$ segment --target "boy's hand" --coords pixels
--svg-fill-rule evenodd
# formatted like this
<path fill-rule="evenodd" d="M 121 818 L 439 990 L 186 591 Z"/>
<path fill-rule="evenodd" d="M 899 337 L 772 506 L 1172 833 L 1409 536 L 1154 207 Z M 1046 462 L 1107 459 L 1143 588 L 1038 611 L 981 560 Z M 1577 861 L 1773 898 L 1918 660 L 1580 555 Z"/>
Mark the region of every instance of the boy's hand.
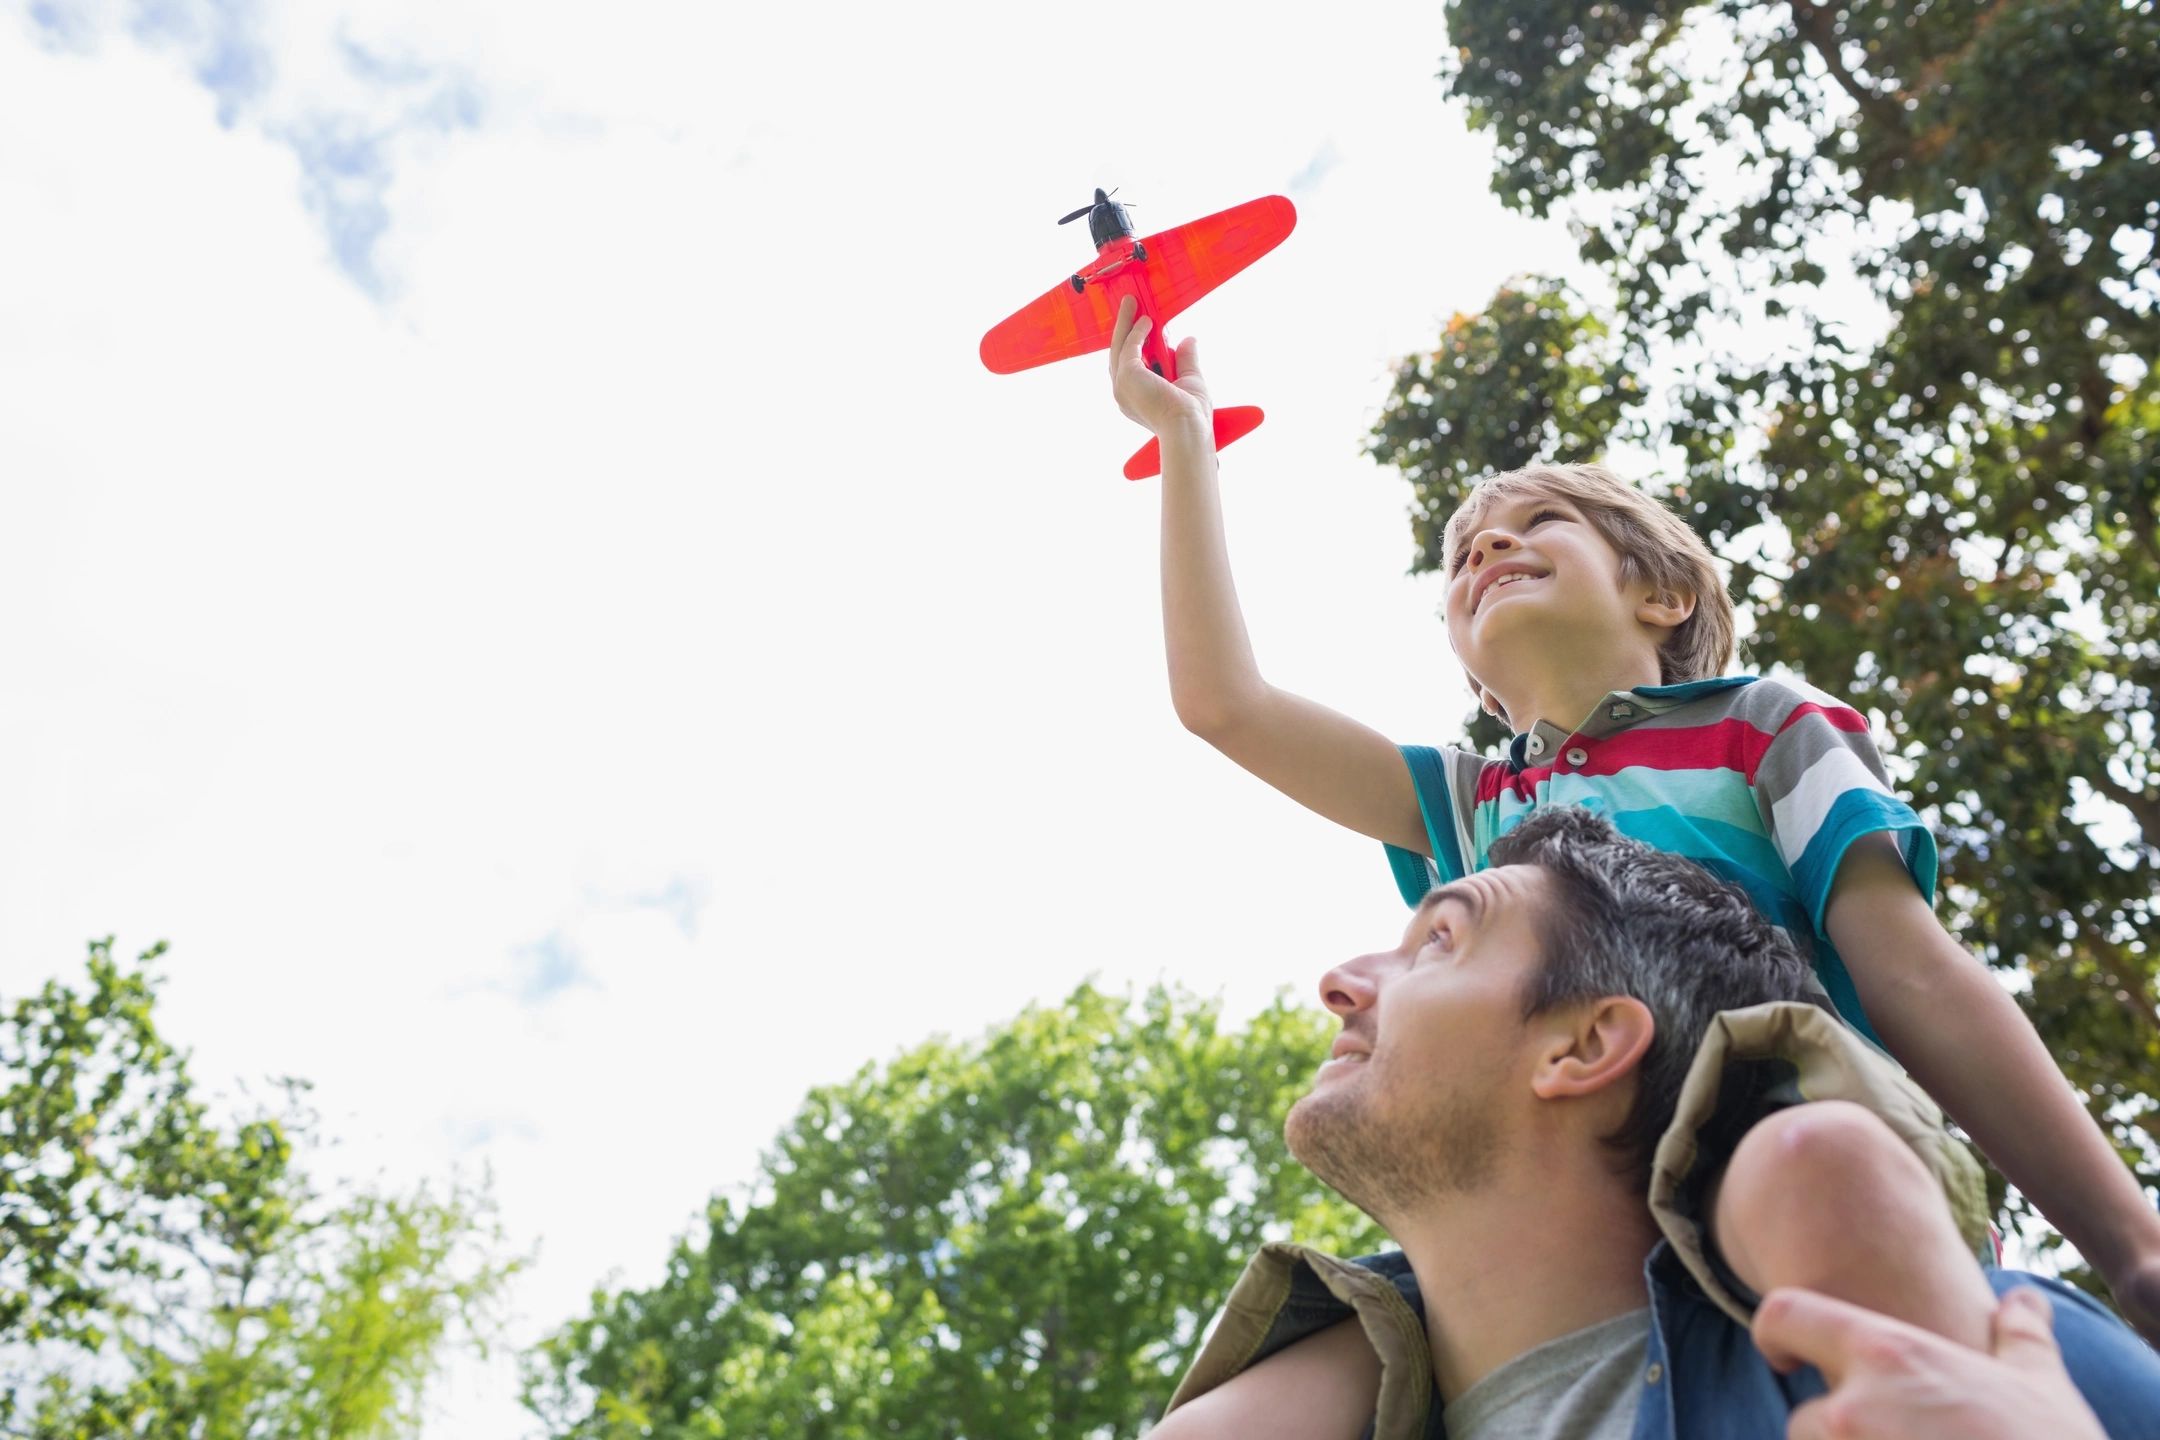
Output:
<path fill-rule="evenodd" d="M 1122 300 L 1114 326 L 1110 350 L 1110 370 L 1114 396 L 1122 412 L 1160 437 L 1182 427 L 1194 426 L 1211 435 L 1212 403 L 1197 364 L 1196 340 L 1189 336 L 1175 348 L 1177 379 L 1171 383 L 1151 370 L 1141 355 L 1142 345 L 1152 326 L 1152 318 L 1143 316 L 1135 323 L 1136 301 L 1129 295 Z"/>
<path fill-rule="evenodd" d="M 2135 1255 L 2127 1266 L 2106 1278 L 2117 1307 L 2129 1324 L 2155 1348 L 2160 1348 L 2160 1251 Z"/>

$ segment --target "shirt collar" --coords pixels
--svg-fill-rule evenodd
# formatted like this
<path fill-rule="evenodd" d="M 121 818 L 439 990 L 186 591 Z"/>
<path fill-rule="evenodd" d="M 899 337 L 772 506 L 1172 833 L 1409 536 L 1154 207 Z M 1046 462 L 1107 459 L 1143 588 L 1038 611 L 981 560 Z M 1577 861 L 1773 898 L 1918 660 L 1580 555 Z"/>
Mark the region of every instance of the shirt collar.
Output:
<path fill-rule="evenodd" d="M 1512 772 L 1554 763 L 1578 739 L 1599 739 L 1617 733 L 1655 715 L 1661 715 L 1704 696 L 1751 684 L 1759 677 L 1752 675 L 1733 675 L 1667 685 L 1643 686 L 1625 691 L 1609 692 L 1576 730 L 1569 732 L 1546 720 L 1538 720 L 1530 729 L 1514 735 L 1509 743 L 1506 762 Z"/>

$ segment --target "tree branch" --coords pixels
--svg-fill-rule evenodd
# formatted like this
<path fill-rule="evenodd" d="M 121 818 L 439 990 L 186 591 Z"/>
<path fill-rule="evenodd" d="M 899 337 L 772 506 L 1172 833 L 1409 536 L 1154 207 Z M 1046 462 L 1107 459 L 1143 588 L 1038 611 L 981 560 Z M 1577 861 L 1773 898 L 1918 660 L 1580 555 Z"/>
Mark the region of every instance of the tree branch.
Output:
<path fill-rule="evenodd" d="M 1991 0 L 1986 8 L 1973 17 L 1971 34 L 1962 45 L 1929 61 L 1916 73 L 1911 84 L 1901 87 L 1896 95 L 1901 100 L 1913 97 L 1936 87 L 1951 66 L 1964 60 L 1985 31 L 1999 19 L 2006 7 L 2005 0 Z"/>
<path fill-rule="evenodd" d="M 1864 115 L 1875 123 L 1891 130 L 1903 130 L 1903 112 L 1889 97 L 1868 87 L 1846 66 L 1839 51 L 1830 9 L 1807 0 L 1790 0 L 1796 33 L 1818 54 L 1832 78 L 1857 103 Z"/>

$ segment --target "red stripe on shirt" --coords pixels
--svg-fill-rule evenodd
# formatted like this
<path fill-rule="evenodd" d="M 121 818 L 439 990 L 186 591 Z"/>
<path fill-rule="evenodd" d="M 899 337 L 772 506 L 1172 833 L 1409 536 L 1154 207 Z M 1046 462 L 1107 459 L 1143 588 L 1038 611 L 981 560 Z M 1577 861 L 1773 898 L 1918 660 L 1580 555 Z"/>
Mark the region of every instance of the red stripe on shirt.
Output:
<path fill-rule="evenodd" d="M 1667 771 L 1721 769 L 1737 771 L 1752 785 L 1762 758 L 1777 737 L 1742 719 L 1728 718 L 1704 726 L 1631 729 L 1600 739 L 1574 741 L 1589 753 L 1585 764 L 1575 768 L 1550 764 L 1526 768 L 1510 776 L 1504 763 L 1490 764 L 1480 773 L 1476 801 L 1487 804 L 1510 790 L 1518 799 L 1534 800 L 1536 787 L 1558 772 L 1595 777 L 1638 766 Z M 1837 730 L 1867 733 L 1866 719 L 1848 708 L 1806 703 L 1797 707 L 1781 724 L 1779 734 L 1807 715 L 1818 715 Z"/>
<path fill-rule="evenodd" d="M 1780 725 L 1780 733 L 1808 715 L 1822 715 L 1833 727 L 1846 732 L 1868 734 L 1870 728 L 1866 719 L 1851 708 L 1839 705 L 1824 706 L 1809 702 L 1796 707 Z"/>

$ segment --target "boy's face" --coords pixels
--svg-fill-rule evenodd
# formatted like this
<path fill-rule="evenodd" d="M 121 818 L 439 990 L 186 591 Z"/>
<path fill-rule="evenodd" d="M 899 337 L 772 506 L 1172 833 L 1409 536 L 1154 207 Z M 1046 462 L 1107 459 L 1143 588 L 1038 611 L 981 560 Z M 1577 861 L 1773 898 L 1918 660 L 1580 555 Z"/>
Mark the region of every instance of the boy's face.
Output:
<path fill-rule="evenodd" d="M 1546 655 L 1558 663 L 1575 663 L 1584 642 L 1609 633 L 1617 645 L 1640 637 L 1635 598 L 1622 587 L 1620 556 L 1575 503 L 1549 495 L 1514 494 L 1490 502 L 1475 522 L 1461 529 L 1450 556 L 1445 615 L 1450 642 L 1465 668 L 1490 690 L 1505 691 L 1522 683 Z M 1574 642 L 1563 649 L 1550 643 L 1564 629 Z"/>

